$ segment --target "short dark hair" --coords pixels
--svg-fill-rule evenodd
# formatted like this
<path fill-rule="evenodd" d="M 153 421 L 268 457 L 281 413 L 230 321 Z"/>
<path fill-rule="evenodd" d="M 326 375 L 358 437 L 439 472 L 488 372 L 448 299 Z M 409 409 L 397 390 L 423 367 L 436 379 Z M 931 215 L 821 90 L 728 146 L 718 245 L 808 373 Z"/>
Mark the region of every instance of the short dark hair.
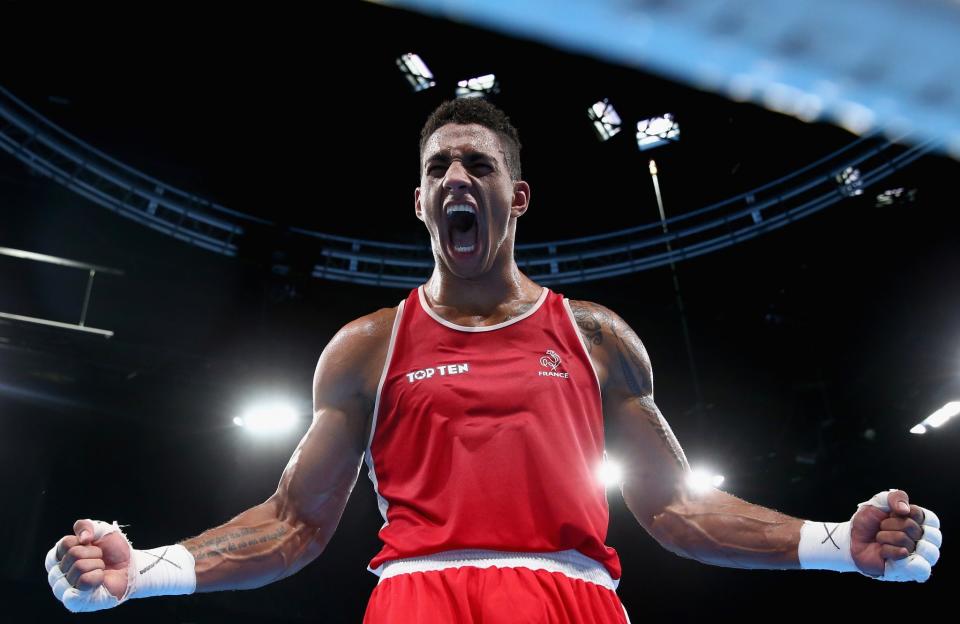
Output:
<path fill-rule="evenodd" d="M 521 146 L 517 131 L 504 112 L 491 103 L 481 98 L 462 98 L 444 102 L 431 113 L 421 130 L 420 139 L 420 157 L 422 161 L 424 148 L 429 138 L 442 126 L 448 124 L 477 124 L 492 130 L 499 136 L 505 152 L 506 164 L 513 180 L 521 180 L 520 150 Z"/>

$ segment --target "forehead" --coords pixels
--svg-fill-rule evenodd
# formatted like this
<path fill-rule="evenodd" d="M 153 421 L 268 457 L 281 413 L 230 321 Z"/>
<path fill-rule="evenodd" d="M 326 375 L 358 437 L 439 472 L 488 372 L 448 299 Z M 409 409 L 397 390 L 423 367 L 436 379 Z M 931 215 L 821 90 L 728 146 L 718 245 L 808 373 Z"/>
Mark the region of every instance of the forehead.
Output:
<path fill-rule="evenodd" d="M 495 132 L 484 126 L 477 124 L 446 124 L 437 129 L 425 143 L 423 157 L 428 158 L 438 155 L 450 157 L 475 152 L 481 152 L 494 157 L 504 158 L 499 136 Z"/>

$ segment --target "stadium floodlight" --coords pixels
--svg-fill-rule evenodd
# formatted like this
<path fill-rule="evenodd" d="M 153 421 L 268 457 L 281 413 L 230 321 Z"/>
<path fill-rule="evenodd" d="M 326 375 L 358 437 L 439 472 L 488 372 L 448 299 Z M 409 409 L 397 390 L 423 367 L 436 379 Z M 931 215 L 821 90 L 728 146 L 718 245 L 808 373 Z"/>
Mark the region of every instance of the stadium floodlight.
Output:
<path fill-rule="evenodd" d="M 673 114 L 668 113 L 660 117 L 656 117 L 639 121 L 637 125 L 637 140 L 638 148 L 642 151 L 649 150 L 664 144 L 679 141 L 680 133 L 679 125 L 674 118 Z"/>
<path fill-rule="evenodd" d="M 687 484 L 694 492 L 701 493 L 705 492 L 714 487 L 718 487 L 724 482 L 724 477 L 718 474 L 714 474 L 712 470 L 704 468 L 698 468 L 691 471 L 687 479 Z"/>
<path fill-rule="evenodd" d="M 897 188 L 889 189 L 877 195 L 875 202 L 875 207 L 882 208 L 897 205 L 905 205 L 915 203 L 917 190 L 914 188 L 910 189 L 906 189 L 902 187 Z"/>
<path fill-rule="evenodd" d="M 403 55 L 396 60 L 397 65 L 408 81 L 415 92 L 423 91 L 436 85 L 433 74 L 426 65 L 419 55 L 412 53 L 408 53 Z"/>
<path fill-rule="evenodd" d="M 607 488 L 621 485 L 623 480 L 623 470 L 620 463 L 609 458 L 605 451 L 603 460 L 597 471 L 597 479 Z"/>
<path fill-rule="evenodd" d="M 942 427 L 948 421 L 960 415 L 960 401 L 950 401 L 925 419 L 919 424 L 910 429 L 910 433 L 921 434 L 925 433 L 932 428 L 934 429 Z"/>
<path fill-rule="evenodd" d="M 296 407 L 289 402 L 277 400 L 272 400 L 255 403 L 243 411 L 242 415 L 233 418 L 233 423 L 245 429 L 254 434 L 277 434 L 289 431 L 294 428 L 299 419 Z"/>
<path fill-rule="evenodd" d="M 488 74 L 486 75 L 466 80 L 459 81 L 456 91 L 456 98 L 466 98 L 485 97 L 489 95 L 499 93 L 499 85 L 494 74 Z"/>
<path fill-rule="evenodd" d="M 862 178 L 859 169 L 851 166 L 845 169 L 836 175 L 835 178 L 839 186 L 839 190 L 841 194 L 847 197 L 854 197 L 862 194 Z"/>
<path fill-rule="evenodd" d="M 606 141 L 620 132 L 622 123 L 619 115 L 607 98 L 603 100 L 595 103 L 588 109 L 588 115 L 592 122 L 598 137 L 601 142 Z"/>

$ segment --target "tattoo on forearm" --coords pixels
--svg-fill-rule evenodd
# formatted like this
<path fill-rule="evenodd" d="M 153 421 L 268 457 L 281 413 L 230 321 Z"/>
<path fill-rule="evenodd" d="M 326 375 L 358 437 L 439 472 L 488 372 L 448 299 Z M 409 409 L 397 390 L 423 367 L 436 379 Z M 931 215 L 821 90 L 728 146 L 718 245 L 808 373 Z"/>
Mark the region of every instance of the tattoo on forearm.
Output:
<path fill-rule="evenodd" d="M 287 527 L 281 526 L 272 532 L 257 536 L 261 529 L 246 527 L 207 539 L 197 543 L 183 543 L 197 561 L 228 552 L 235 552 L 250 546 L 276 541 L 288 533 Z"/>

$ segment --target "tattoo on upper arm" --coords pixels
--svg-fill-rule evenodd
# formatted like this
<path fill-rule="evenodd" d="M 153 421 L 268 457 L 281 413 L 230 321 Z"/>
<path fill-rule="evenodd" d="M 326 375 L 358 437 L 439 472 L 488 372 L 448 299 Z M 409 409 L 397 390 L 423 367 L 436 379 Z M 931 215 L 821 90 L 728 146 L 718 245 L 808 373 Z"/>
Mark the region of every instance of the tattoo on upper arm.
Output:
<path fill-rule="evenodd" d="M 588 349 L 591 353 L 593 345 L 603 345 L 604 333 L 613 338 L 612 344 L 616 350 L 615 355 L 625 382 L 630 392 L 636 396 L 652 395 L 652 374 L 645 349 L 636 333 L 620 319 L 601 306 L 583 301 L 571 301 L 571 307 L 577 324 L 588 345 Z"/>
<path fill-rule="evenodd" d="M 672 431 L 669 425 L 650 396 L 646 396 L 639 399 L 645 410 L 643 410 L 647 417 L 648 422 L 670 453 L 682 471 L 689 471 L 689 465 L 681 446 Z"/>
<path fill-rule="evenodd" d="M 589 352 L 592 352 L 594 345 L 600 345 L 602 342 L 602 330 L 600 321 L 595 316 L 594 311 L 581 302 L 571 302 L 571 306 L 575 320 L 583 336 Z"/>
<path fill-rule="evenodd" d="M 645 397 L 652 394 L 652 373 L 645 354 L 645 350 L 639 338 L 630 328 L 625 325 L 618 332 L 615 326 L 611 324 L 610 331 L 617 339 L 617 356 L 625 382 L 633 395 Z"/>
<path fill-rule="evenodd" d="M 665 419 L 654 402 L 652 371 L 646 351 L 639 337 L 626 323 L 600 306 L 584 301 L 570 302 L 578 326 L 592 352 L 592 345 L 602 345 L 604 333 L 613 338 L 612 344 L 616 350 L 615 354 L 622 377 L 630 396 L 630 400 L 636 401 L 641 407 L 649 424 L 680 467 L 686 470 L 690 469 L 682 449 Z"/>

